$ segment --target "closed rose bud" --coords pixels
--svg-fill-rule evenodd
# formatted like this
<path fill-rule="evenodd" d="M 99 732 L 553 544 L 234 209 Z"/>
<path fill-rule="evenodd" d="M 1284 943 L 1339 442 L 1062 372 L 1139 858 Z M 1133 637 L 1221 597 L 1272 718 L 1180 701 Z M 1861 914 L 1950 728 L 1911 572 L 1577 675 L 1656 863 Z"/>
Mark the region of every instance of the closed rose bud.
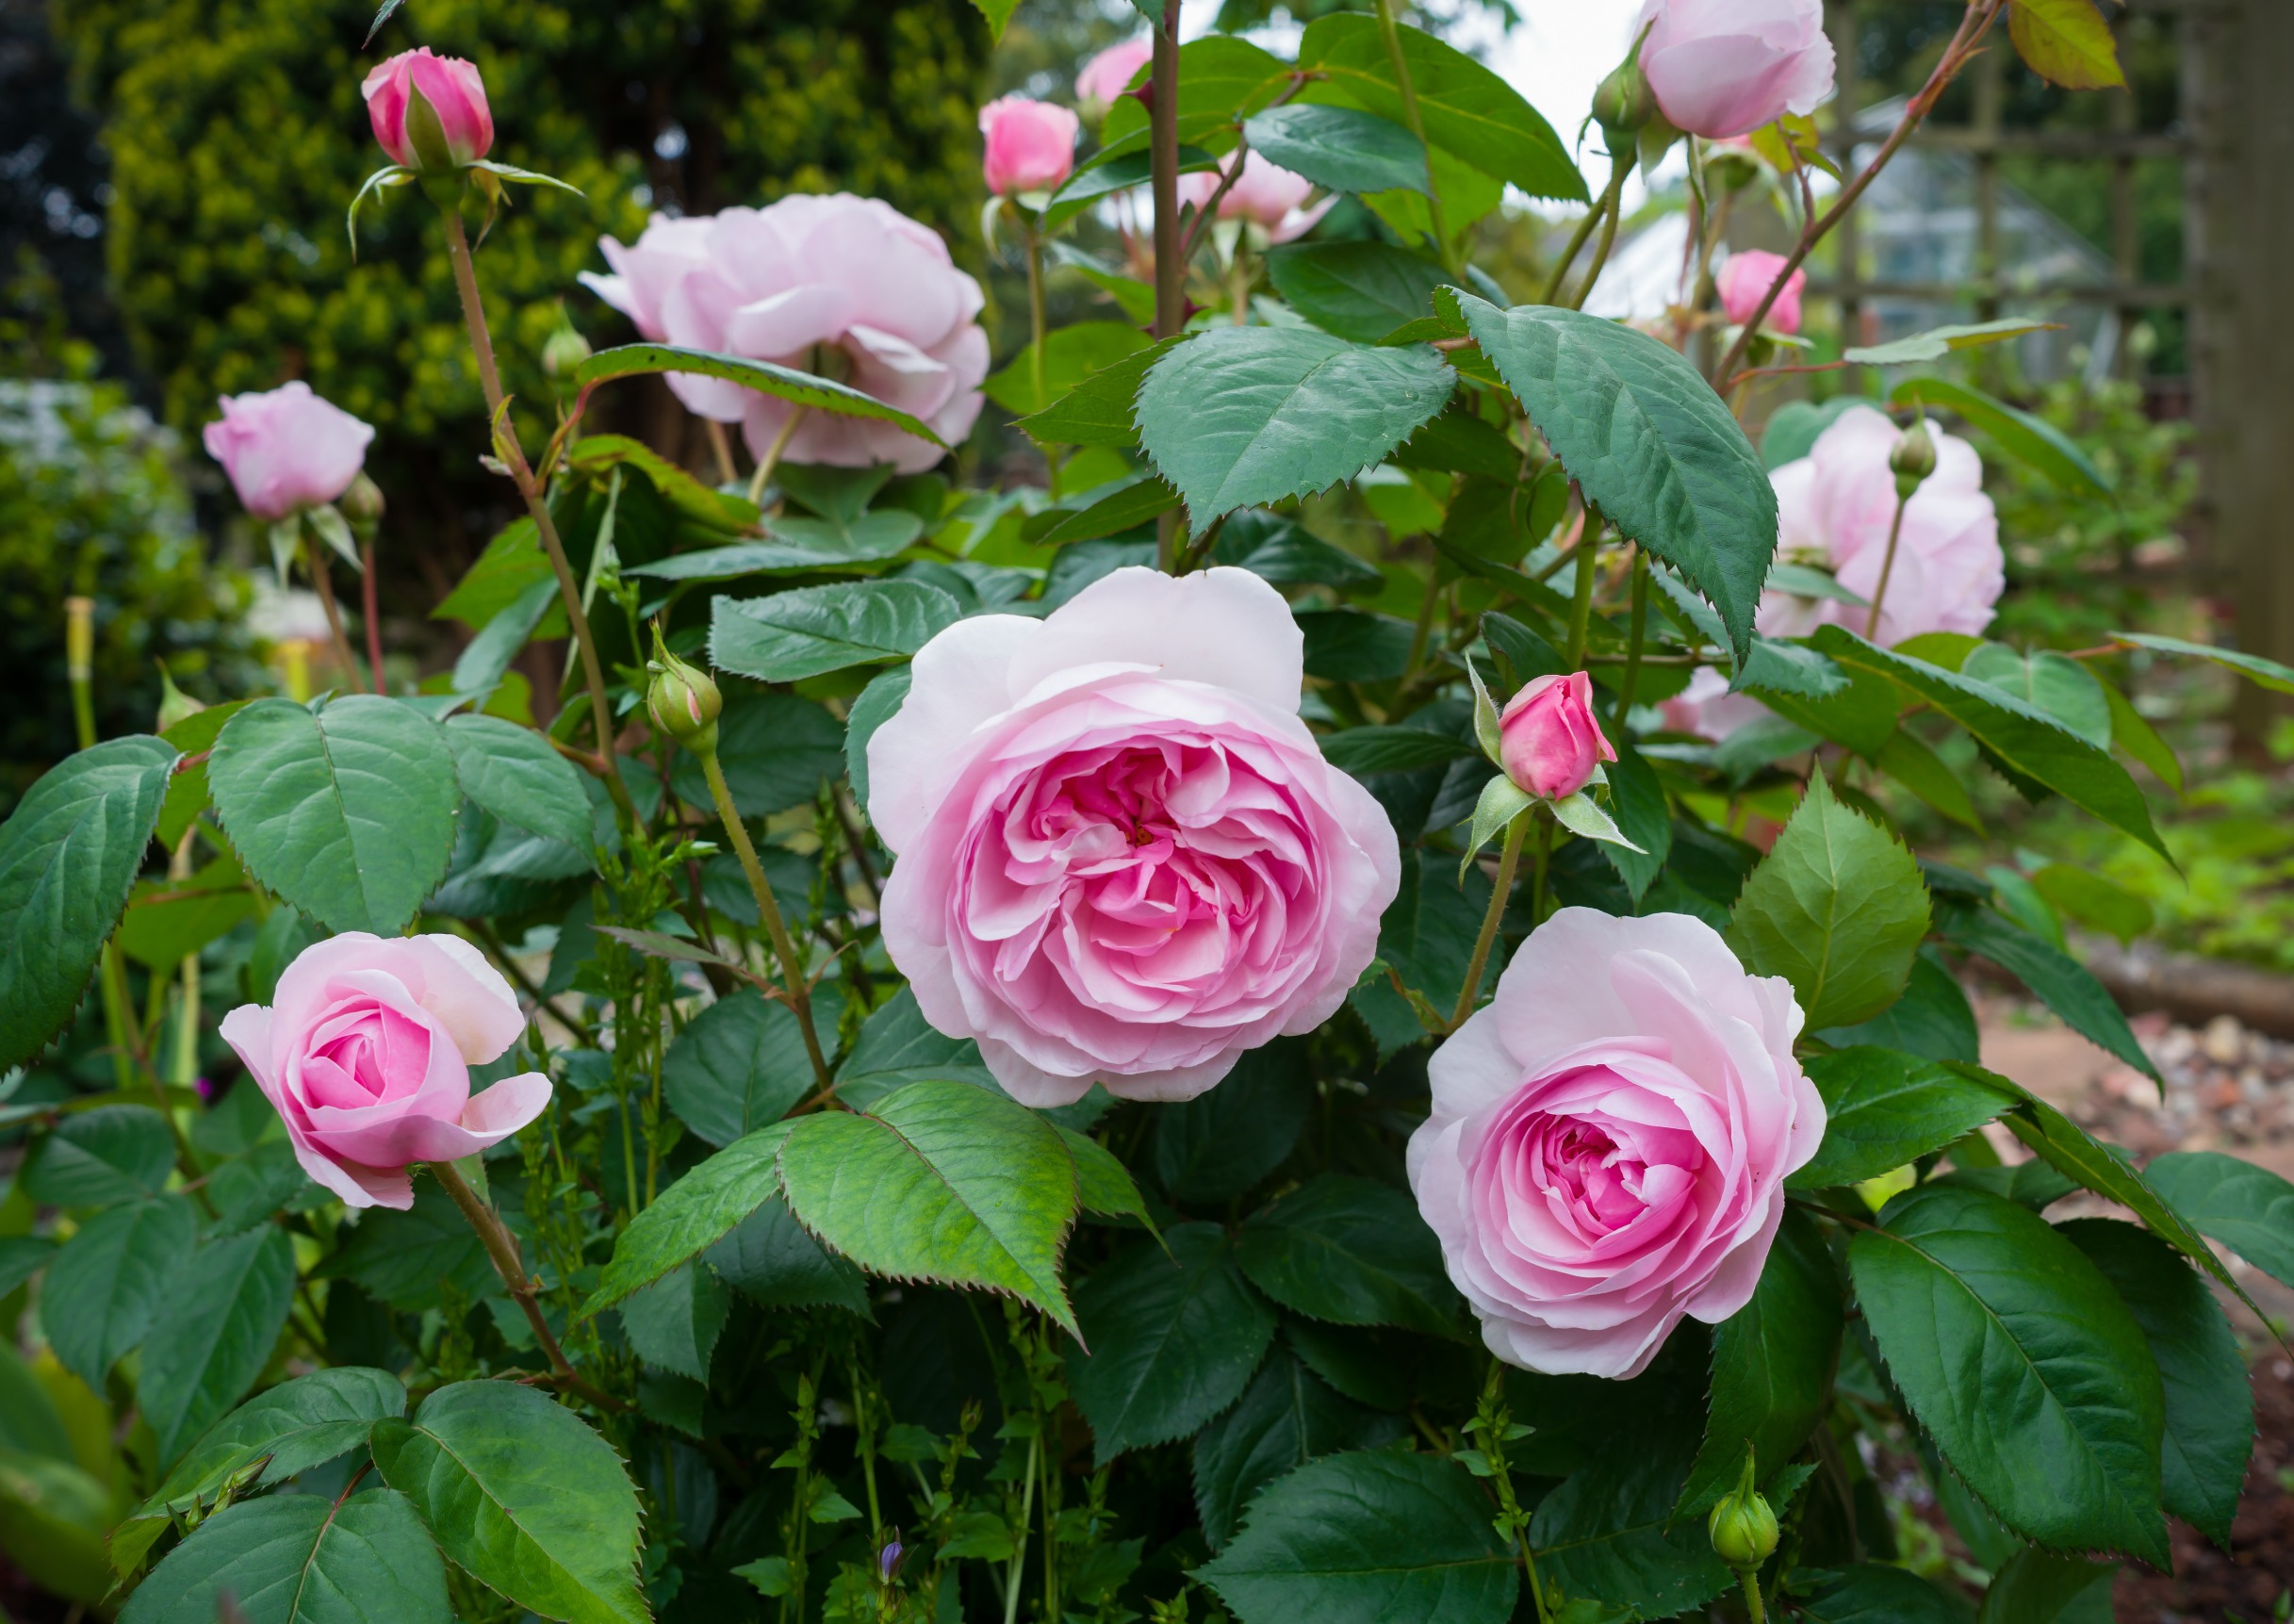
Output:
<path fill-rule="evenodd" d="M 1732 254 L 1716 276 L 1716 288 L 1729 321 L 1741 325 L 1749 320 L 1788 263 L 1782 255 L 1750 249 Z M 1761 322 L 1765 331 L 1787 336 L 1798 334 L 1802 320 L 1801 300 L 1807 280 L 1806 271 L 1794 269 Z"/>
<path fill-rule="evenodd" d="M 1936 469 L 1938 461 L 1937 449 L 1923 418 L 1902 434 L 1890 454 L 1889 462 L 1899 498 L 1907 500 Z"/>
<path fill-rule="evenodd" d="M 1009 94 L 981 107 L 977 123 L 985 140 L 983 174 L 990 190 L 1003 197 L 1054 190 L 1073 173 L 1079 120 L 1073 110 L 1023 96 Z"/>
<path fill-rule="evenodd" d="M 654 657 L 647 664 L 651 677 L 646 697 L 648 714 L 657 730 L 701 755 L 715 749 L 717 718 L 723 707 L 719 689 L 706 672 L 672 654 L 656 630 Z"/>
<path fill-rule="evenodd" d="M 1637 62 L 1630 60 L 1616 69 L 1598 86 L 1590 108 L 1603 130 L 1633 134 L 1647 123 L 1656 107 Z"/>
<path fill-rule="evenodd" d="M 1634 27 L 1643 41 L 1639 60 L 1660 111 L 1677 128 L 1712 139 L 1744 135 L 1786 115 L 1811 113 L 1833 90 L 1836 59 L 1824 27 L 1822 0 L 1647 0 Z"/>
<path fill-rule="evenodd" d="M 378 485 L 361 470 L 336 501 L 336 506 L 352 528 L 362 535 L 369 535 L 385 513 L 385 500 Z"/>
<path fill-rule="evenodd" d="M 1774 1511 L 1753 1485 L 1754 1458 L 1748 1450 L 1740 1485 L 1716 1503 L 1709 1516 L 1708 1530 L 1713 1550 L 1732 1568 L 1742 1573 L 1759 1568 L 1777 1549 L 1780 1531 Z"/>
<path fill-rule="evenodd" d="M 1562 799 L 1583 789 L 1599 764 L 1618 758 L 1593 714 L 1591 677 L 1581 671 L 1539 677 L 1527 684 L 1506 704 L 1499 717 L 1500 763 L 1510 779 L 1526 794 L 1547 800 Z"/>
<path fill-rule="evenodd" d="M 495 133 L 483 80 L 476 66 L 465 59 L 437 57 L 424 47 L 394 56 L 372 70 L 361 86 L 375 139 L 395 163 L 424 173 L 463 169 L 487 155 Z"/>
<path fill-rule="evenodd" d="M 542 367 L 548 376 L 554 378 L 572 372 L 592 356 L 592 347 L 584 337 L 567 322 L 563 322 L 546 340 L 541 353 Z"/>

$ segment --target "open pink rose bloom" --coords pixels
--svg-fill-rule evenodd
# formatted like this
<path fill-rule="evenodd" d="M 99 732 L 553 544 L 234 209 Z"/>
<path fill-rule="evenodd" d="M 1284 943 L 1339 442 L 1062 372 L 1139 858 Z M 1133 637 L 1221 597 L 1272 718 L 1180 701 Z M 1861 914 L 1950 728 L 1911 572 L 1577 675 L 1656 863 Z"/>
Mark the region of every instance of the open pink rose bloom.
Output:
<path fill-rule="evenodd" d="M 1645 37 L 1639 63 L 1664 119 L 1681 130 L 1714 139 L 1741 136 L 1789 114 L 1807 115 L 1833 92 L 1836 54 L 1825 30 L 1822 0 L 1647 0 L 1633 26 L 1636 38 Z"/>
<path fill-rule="evenodd" d="M 989 1069 L 1023 1103 L 1046 1107 L 1078 1100 L 1096 1080 L 1124 1098 L 1183 1100 L 1213 1087 L 1245 1052 L 1278 1035 L 1306 1033 L 1334 1013 L 1374 954 L 1381 914 L 1399 886 L 1398 843 L 1384 810 L 1358 783 L 1327 764 L 1299 715 L 1303 640 L 1282 597 L 1254 574 L 1224 567 L 1177 579 L 1135 566 L 1107 576 L 1041 620 L 1004 615 L 969 617 L 937 635 L 915 658 L 910 696 L 869 741 L 870 818 L 898 859 L 883 895 L 883 939 L 928 1021 L 944 1034 L 975 1038 Z"/>
<path fill-rule="evenodd" d="M 339 498 L 362 470 L 365 452 L 376 433 L 371 426 L 321 398 L 303 382 L 294 381 L 270 391 L 221 398 L 221 418 L 203 428 L 204 447 L 223 468 L 244 507 L 254 517 L 269 523 Z"/>
<path fill-rule="evenodd" d="M 468 1068 L 497 1059 L 522 1035 L 526 1023 L 509 983 L 471 945 L 442 934 L 387 939 L 352 931 L 314 944 L 281 974 L 272 1006 L 242 1005 L 224 1017 L 220 1031 L 285 1123 L 297 1157 L 307 1173 L 352 1206 L 412 1206 L 409 1164 L 467 1158 L 505 1139 L 534 1120 L 549 1104 L 552 1085 L 540 1072 L 511 1076 L 472 1096 Z"/>
<path fill-rule="evenodd" d="M 1784 979 L 1749 976 L 1712 927 L 1681 913 L 1622 918 L 1574 907 L 1557 911 L 1516 952 L 1491 1001 L 1437 1050 L 1431 1062 L 1432 1113 L 1408 1144 L 1408 1173 L 1422 1213 L 1441 1242 L 1448 1272 L 1481 1320 L 1485 1343 L 1502 1360 L 1532 1370 L 1624 1379 L 1644 1370 L 1683 1316 L 1718 1323 L 1750 1300 L 1784 1210 L 1783 1178 L 1813 1156 L 1826 1128 L 1824 1103 L 1792 1054 L 1803 1017 Z"/>

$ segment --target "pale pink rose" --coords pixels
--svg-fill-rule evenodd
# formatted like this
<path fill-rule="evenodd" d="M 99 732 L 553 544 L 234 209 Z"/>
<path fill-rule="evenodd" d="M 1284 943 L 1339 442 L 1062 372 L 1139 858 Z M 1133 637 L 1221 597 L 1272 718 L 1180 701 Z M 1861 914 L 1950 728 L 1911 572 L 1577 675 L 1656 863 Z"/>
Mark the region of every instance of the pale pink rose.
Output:
<path fill-rule="evenodd" d="M 1311 181 L 1277 166 L 1254 150 L 1246 153 L 1241 174 L 1218 205 L 1219 219 L 1240 219 L 1261 229 L 1271 243 L 1288 242 L 1312 229 L 1335 202 L 1335 193 L 1310 207 L 1303 206 L 1313 189 Z M 1234 162 L 1230 157 L 1220 172 L 1194 172 L 1178 177 L 1180 202 L 1204 207 Z"/>
<path fill-rule="evenodd" d="M 1635 37 L 1647 30 L 1639 61 L 1663 117 L 1680 130 L 1714 139 L 1743 135 L 1789 114 L 1807 115 L 1834 90 L 1835 53 L 1825 31 L 1822 0 L 1647 0 L 1635 25 Z"/>
<path fill-rule="evenodd" d="M 1907 504 L 1876 641 L 1886 647 L 1932 630 L 1978 634 L 1990 624 L 2006 581 L 1995 508 L 1982 489 L 1981 459 L 1968 443 L 1929 425 L 1938 465 Z M 1843 585 L 1868 600 L 1876 593 L 1898 500 L 1889 458 L 1901 432 L 1882 412 L 1859 405 L 1843 414 L 1817 440 L 1808 457 L 1784 465 L 1771 474 L 1779 505 L 1779 558 L 1828 566 Z M 1827 621 L 1864 633 L 1870 610 L 1827 599 L 1806 599 L 1765 593 L 1756 624 L 1765 635 L 1805 635 Z"/>
<path fill-rule="evenodd" d="M 1562 799 L 1584 788 L 1600 763 L 1617 761 L 1617 754 L 1601 729 L 1592 708 L 1592 680 L 1586 672 L 1539 676 L 1523 686 L 1508 702 L 1499 715 L 1501 765 L 1514 784 L 1527 794 L 1544 799 Z"/>
<path fill-rule="evenodd" d="M 317 395 L 304 382 L 295 381 L 270 391 L 219 399 L 222 418 L 205 426 L 202 438 L 209 454 L 221 464 L 247 512 L 259 520 L 272 523 L 301 510 L 331 502 L 343 494 L 362 470 L 364 454 L 376 431 L 369 425 Z"/>
<path fill-rule="evenodd" d="M 1792 1054 L 1804 1017 L 1784 979 L 1748 976 L 1715 929 L 1685 914 L 1622 917 L 1568 907 L 1530 935 L 1501 976 L 1494 998 L 1439 1048 L 1430 1063 L 1433 1112 L 1408 1143 L 1407 1169 L 1421 1212 L 1441 1241 L 1448 1271 L 1481 1321 L 1485 1343 L 1499 1359 L 1534 1370 L 1626 1378 L 1644 1370 L 1683 1315 L 1716 1324 L 1750 1300 L 1785 1207 L 1783 1178 L 1813 1156 L 1825 1131 L 1826 1108 Z"/>
<path fill-rule="evenodd" d="M 465 167 L 487 155 L 495 133 L 483 80 L 476 65 L 460 58 L 436 57 L 425 47 L 393 56 L 371 70 L 362 86 L 374 137 L 394 162 L 414 170 L 423 167 L 406 129 L 410 93 L 418 90 L 435 111 L 444 130 L 451 167 Z"/>
<path fill-rule="evenodd" d="M 1056 190 L 1073 172 L 1079 119 L 1072 109 L 1020 95 L 1007 95 L 982 107 L 977 119 L 984 140 L 983 175 L 990 191 L 1001 196 Z"/>
<path fill-rule="evenodd" d="M 476 1154 L 527 1126 L 548 1107 L 552 1086 L 541 1072 L 514 1075 L 472 1096 L 467 1068 L 498 1058 L 524 1033 L 525 1022 L 511 986 L 475 949 L 453 936 L 431 935 L 387 939 L 352 931 L 305 948 L 280 976 L 272 1006 L 242 1005 L 224 1017 L 220 1031 L 285 1123 L 296 1156 L 307 1174 L 352 1206 L 384 1206 L 404 1210 L 413 1204 L 409 1164 L 460 1159 Z"/>
<path fill-rule="evenodd" d="M 977 282 L 957 268 L 940 236 L 878 200 L 842 194 L 792 194 L 762 209 L 731 207 L 711 217 L 654 221 L 634 246 L 600 239 L 614 276 L 582 273 L 582 280 L 656 341 L 772 362 L 835 377 L 916 417 L 952 445 L 964 438 L 978 416 L 991 349 L 976 318 L 985 301 Z M 808 411 L 782 452 L 788 461 L 854 467 L 889 463 L 909 473 L 929 468 L 944 451 L 881 420 Z M 752 452 L 762 456 L 788 419 L 790 404 L 723 380 L 671 372 L 669 386 L 693 412 L 717 421 L 742 423 Z"/>
<path fill-rule="evenodd" d="M 1111 46 L 1090 58 L 1078 73 L 1074 84 L 1075 98 L 1095 117 L 1100 116 L 1128 90 L 1132 79 L 1153 59 L 1153 41 L 1143 37 Z"/>
<path fill-rule="evenodd" d="M 1784 256 L 1763 251 L 1748 250 L 1732 254 L 1715 278 L 1717 289 L 1728 320 L 1740 325 L 1750 320 L 1788 262 Z M 1764 330 L 1791 336 L 1799 333 L 1802 320 L 1801 298 L 1808 279 L 1805 270 L 1794 269 L 1763 320 Z"/>
<path fill-rule="evenodd" d="M 898 859 L 882 896 L 883 941 L 930 1024 L 948 1036 L 975 1038 L 988 1066 L 1016 1099 L 1045 1107 L 1079 1099 L 1095 1080 L 1127 1099 L 1186 1100 L 1214 1086 L 1247 1050 L 1329 1019 L 1375 954 L 1380 917 L 1399 886 L 1398 843 L 1384 810 L 1358 783 L 1327 764 L 1299 716 L 1303 640 L 1282 597 L 1254 574 L 1223 566 L 1180 579 L 1135 566 L 1106 576 L 1041 620 L 1008 615 L 973 616 L 940 633 L 915 658 L 909 697 L 869 741 L 870 818 Z"/>
<path fill-rule="evenodd" d="M 1774 714 L 1749 694 L 1730 693 L 1729 677 L 1711 667 L 1698 667 L 1682 692 L 1661 702 L 1659 709 L 1669 730 L 1697 735 L 1715 742 L 1725 740 L 1742 728 Z"/>

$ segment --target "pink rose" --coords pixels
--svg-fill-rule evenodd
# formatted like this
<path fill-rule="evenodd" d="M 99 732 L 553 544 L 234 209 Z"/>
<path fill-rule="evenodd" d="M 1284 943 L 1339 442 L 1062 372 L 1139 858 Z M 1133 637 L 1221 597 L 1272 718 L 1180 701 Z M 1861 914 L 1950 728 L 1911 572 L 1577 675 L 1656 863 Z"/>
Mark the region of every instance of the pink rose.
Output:
<path fill-rule="evenodd" d="M 1698 667 L 1682 692 L 1662 701 L 1660 707 L 1667 730 L 1696 735 L 1718 743 L 1745 726 L 1774 714 L 1750 694 L 1730 693 L 1729 677 L 1711 667 Z"/>
<path fill-rule="evenodd" d="M 1803 1017 L 1785 980 L 1748 976 L 1712 927 L 1680 913 L 1621 918 L 1568 907 L 1531 934 L 1501 976 L 1494 999 L 1436 1051 L 1429 1067 L 1434 1109 L 1408 1144 L 1407 1170 L 1422 1213 L 1441 1241 L 1448 1271 L 1482 1321 L 1484 1342 L 1501 1359 L 1531 1370 L 1626 1379 L 1644 1370 L 1684 1314 L 1712 1324 L 1750 1300 L 1784 1209 L 1783 1178 L 1811 1158 L 1826 1130 L 1825 1106 L 1792 1054 Z"/>
<path fill-rule="evenodd" d="M 1970 444 L 1930 428 L 1938 465 L 1907 503 L 1876 640 L 1886 647 L 1930 630 L 1979 634 L 1990 623 L 2006 581 L 1995 508 L 1981 487 L 1981 461 Z M 1898 501 L 1889 456 L 1900 436 L 1896 425 L 1876 409 L 1858 405 L 1845 412 L 1817 439 L 1809 456 L 1778 468 L 1771 474 L 1779 503 L 1779 558 L 1829 566 L 1843 585 L 1868 600 L 1876 592 Z M 1828 620 L 1863 634 L 1870 610 L 1827 599 L 1801 599 L 1772 591 L 1764 595 L 1757 624 L 1769 636 L 1803 635 Z"/>
<path fill-rule="evenodd" d="M 418 90 L 434 111 L 445 133 L 447 153 L 429 155 L 436 167 L 464 168 L 487 155 L 495 134 L 482 76 L 473 63 L 458 58 L 438 57 L 422 47 L 389 57 L 370 72 L 362 86 L 375 139 L 395 163 L 417 171 L 428 167 L 416 150 L 406 123 L 411 97 Z"/>
<path fill-rule="evenodd" d="M 1788 263 L 1784 256 L 1763 251 L 1746 250 L 1731 254 L 1716 276 L 1717 290 L 1728 320 L 1740 325 L 1749 320 Z M 1805 270 L 1794 269 L 1762 323 L 1767 331 L 1792 336 L 1799 332 L 1802 320 L 1801 298 L 1808 279 Z"/>
<path fill-rule="evenodd" d="M 982 107 L 977 119 L 985 141 L 983 174 L 989 190 L 1000 196 L 1056 190 L 1073 172 L 1079 119 L 1071 109 L 1019 95 L 1007 95 Z"/>
<path fill-rule="evenodd" d="M 1133 78 L 1153 59 L 1153 44 L 1150 39 L 1139 38 L 1109 47 L 1090 58 L 1078 73 L 1074 84 L 1075 96 L 1092 117 L 1101 117 L 1113 103 L 1126 93 Z"/>
<path fill-rule="evenodd" d="M 340 497 L 362 470 L 364 454 L 376 431 L 369 425 L 317 395 L 305 383 L 296 380 L 271 391 L 220 398 L 222 418 L 203 428 L 205 449 L 223 467 L 246 510 L 257 519 L 270 523 Z"/>
<path fill-rule="evenodd" d="M 1683 131 L 1713 139 L 1740 136 L 1789 114 L 1808 115 L 1833 91 L 1835 57 L 1824 26 L 1822 0 L 1647 0 L 1635 25 L 1635 37 L 1647 30 L 1640 59 L 1644 74 L 1665 119 Z"/>
<path fill-rule="evenodd" d="M 1255 151 L 1247 151 L 1240 176 L 1220 203 L 1217 215 L 1221 220 L 1240 219 L 1264 230 L 1270 243 L 1286 243 L 1311 230 L 1335 201 L 1335 193 L 1309 208 L 1302 207 L 1314 187 L 1307 179 L 1275 165 Z M 1178 176 L 1180 201 L 1199 208 L 1205 206 L 1232 162 L 1231 157 L 1221 172 L 1195 172 Z"/>
<path fill-rule="evenodd" d="M 1013 1096 L 1034 1107 L 1074 1102 L 1097 1080 L 1123 1098 L 1180 1100 L 1212 1088 L 1245 1052 L 1279 1035 L 1308 1032 L 1335 1012 L 1375 953 L 1380 916 L 1399 887 L 1398 843 L 1384 810 L 1358 783 L 1328 765 L 1299 717 L 1303 640 L 1282 597 L 1254 574 L 1223 567 L 1179 579 L 1131 566 L 1104 578 L 1041 620 L 1008 615 L 973 616 L 939 634 L 915 657 L 909 697 L 869 741 L 870 818 L 898 859 L 883 894 L 883 940 L 931 1025 L 949 1036 L 976 1038 L 987 1065 Z"/>
<path fill-rule="evenodd" d="M 511 1076 L 472 1096 L 467 1067 L 496 1059 L 523 1033 L 526 1024 L 511 987 L 476 950 L 453 936 L 431 935 L 388 939 L 351 931 L 308 947 L 280 976 L 272 1007 L 242 1005 L 224 1017 L 220 1031 L 284 1121 L 298 1160 L 309 1175 L 352 1206 L 411 1206 L 410 1163 L 466 1158 L 519 1131 L 547 1107 L 552 1086 L 541 1072 Z"/>
<path fill-rule="evenodd" d="M 1592 680 L 1586 672 L 1541 675 L 1524 685 L 1508 702 L 1499 715 L 1500 752 L 1502 767 L 1515 785 L 1530 796 L 1548 800 L 1564 798 L 1584 788 L 1599 763 L 1617 761 L 1617 754 L 1600 728 L 1592 709 Z"/>
<path fill-rule="evenodd" d="M 581 274 L 583 282 L 655 340 L 767 361 L 835 376 L 918 418 L 952 445 L 969 433 L 980 410 L 991 350 L 976 318 L 985 301 L 977 282 L 957 268 L 938 235 L 880 201 L 841 194 L 788 196 L 762 209 L 730 208 L 710 217 L 654 221 L 634 246 L 600 239 L 614 275 Z M 938 447 L 880 421 L 814 410 L 799 423 L 783 452 L 793 462 L 860 467 L 888 462 L 909 473 L 928 468 L 944 454 Z M 669 385 L 691 410 L 713 420 L 743 423 L 751 451 L 761 455 L 773 443 L 792 409 L 788 403 L 715 378 L 671 373 Z"/>

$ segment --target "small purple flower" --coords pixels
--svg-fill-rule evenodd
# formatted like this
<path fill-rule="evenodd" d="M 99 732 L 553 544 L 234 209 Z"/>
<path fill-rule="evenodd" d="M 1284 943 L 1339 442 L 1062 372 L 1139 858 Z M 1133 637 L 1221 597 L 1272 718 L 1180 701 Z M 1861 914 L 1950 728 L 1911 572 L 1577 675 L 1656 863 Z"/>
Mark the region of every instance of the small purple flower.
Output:
<path fill-rule="evenodd" d="M 879 1555 L 879 1569 L 881 1580 L 889 1583 L 897 1572 L 905 1554 L 904 1547 L 895 1535 L 885 1545 Z"/>
<path fill-rule="evenodd" d="M 203 1103 L 212 1103 L 216 1091 L 215 1086 L 211 1079 L 205 1076 L 199 1076 L 194 1079 L 194 1087 L 199 1097 Z"/>

